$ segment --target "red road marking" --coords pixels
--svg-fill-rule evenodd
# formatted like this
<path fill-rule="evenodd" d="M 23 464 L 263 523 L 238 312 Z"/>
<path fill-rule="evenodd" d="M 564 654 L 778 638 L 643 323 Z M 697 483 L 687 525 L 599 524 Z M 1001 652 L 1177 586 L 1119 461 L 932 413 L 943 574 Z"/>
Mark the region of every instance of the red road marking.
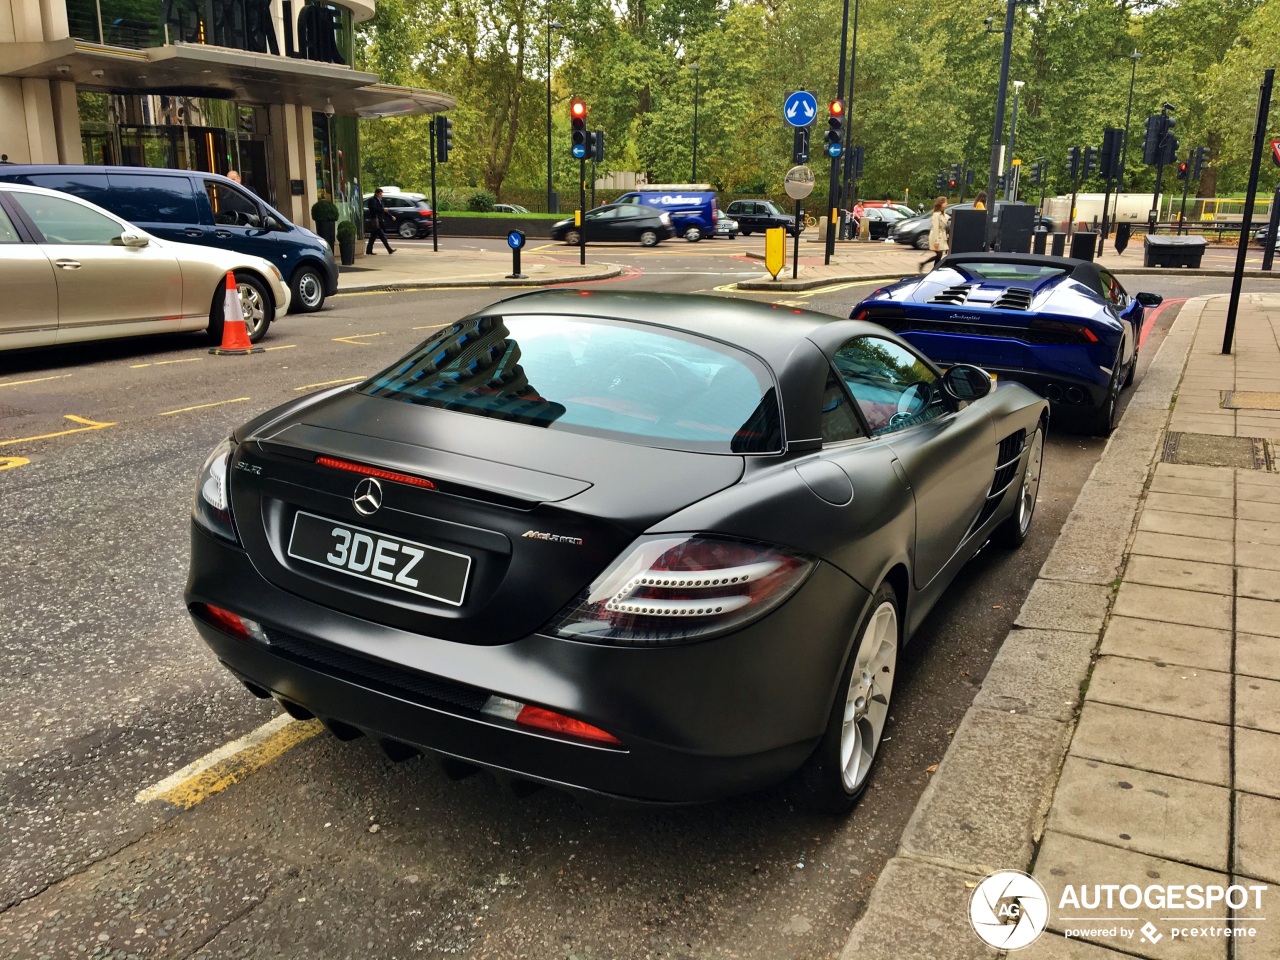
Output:
<path fill-rule="evenodd" d="M 1186 302 L 1188 298 L 1178 298 L 1174 299 L 1166 299 L 1159 305 L 1144 316 L 1143 328 L 1140 335 L 1139 342 L 1139 349 L 1144 345 L 1148 336 L 1155 325 L 1155 322 L 1161 312 L 1170 306 Z"/>

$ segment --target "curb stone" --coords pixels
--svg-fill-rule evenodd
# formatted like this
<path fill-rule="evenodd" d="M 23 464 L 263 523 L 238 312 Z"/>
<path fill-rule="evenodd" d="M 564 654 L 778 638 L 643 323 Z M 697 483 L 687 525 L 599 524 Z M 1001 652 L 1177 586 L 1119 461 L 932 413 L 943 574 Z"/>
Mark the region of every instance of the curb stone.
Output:
<path fill-rule="evenodd" d="M 615 278 L 623 273 L 622 266 L 611 266 L 605 269 L 587 274 L 565 277 L 554 277 L 517 279 L 497 278 L 410 280 L 344 284 L 334 295 L 339 296 L 345 293 L 389 292 L 401 292 L 426 289 L 455 288 L 513 287 L 522 288 L 574 284 Z"/>
<path fill-rule="evenodd" d="M 1115 591 L 1099 581 L 1120 544 L 1118 572 L 1133 535 L 1138 511 L 1171 411 L 1171 404 L 1190 353 L 1194 329 L 1213 297 L 1200 297 L 1186 302 L 1093 471 L 986 678 L 916 807 L 895 855 L 881 874 L 841 956 L 845 960 L 994 957 L 969 928 L 966 905 L 973 885 L 993 869 L 1030 869 L 1062 767 Z M 1111 525 L 1101 561 L 1086 558 L 1082 549 L 1093 511 L 1103 511 Z M 1061 603 L 1065 595 L 1083 597 L 1091 608 L 1083 617 L 1073 608 L 1074 631 L 1065 628 Z M 1044 956 L 1075 957 L 1074 944 L 1045 943 Z"/>

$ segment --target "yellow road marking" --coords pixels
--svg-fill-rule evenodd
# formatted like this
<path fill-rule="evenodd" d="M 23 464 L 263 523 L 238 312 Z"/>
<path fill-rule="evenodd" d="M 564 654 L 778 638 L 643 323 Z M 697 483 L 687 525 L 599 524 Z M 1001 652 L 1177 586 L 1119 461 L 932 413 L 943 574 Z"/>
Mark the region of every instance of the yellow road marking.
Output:
<path fill-rule="evenodd" d="M 26 465 L 30 462 L 28 458 L 18 457 L 0 456 L 0 471 L 12 469 Z"/>
<path fill-rule="evenodd" d="M 369 345 L 358 341 L 363 338 L 387 335 L 383 332 L 371 333 L 361 334 L 344 337 L 332 338 L 336 342 L 344 342 L 356 345 Z"/>
<path fill-rule="evenodd" d="M 143 803 L 162 800 L 184 809 L 190 809 L 208 798 L 245 779 L 292 748 L 318 734 L 323 728 L 318 720 L 299 722 L 282 714 L 241 738 L 216 749 L 135 796 L 136 802 Z"/>
<path fill-rule="evenodd" d="M 86 425 L 77 428 L 30 437 L 12 439 L 0 441 L 0 447 L 58 437 L 76 433 L 100 429 L 116 425 L 116 422 L 98 422 L 72 415 L 64 415 L 64 419 L 77 423 Z"/>
<path fill-rule="evenodd" d="M 28 384 L 43 382 L 56 379 L 70 377 L 72 374 L 65 374 L 18 381 L 0 382 L 0 387 L 14 386 Z"/>
<path fill-rule="evenodd" d="M 316 383 L 310 384 L 293 388 L 296 392 L 326 386 L 351 383 L 366 379 L 362 376 Z"/>
<path fill-rule="evenodd" d="M 164 361 L 152 362 L 131 365 L 131 369 L 138 369 L 156 365 L 166 365 L 191 362 L 199 362 L 204 358 L 197 357 L 193 358 L 188 358 Z"/>
<path fill-rule="evenodd" d="M 270 346 L 263 349 L 268 352 L 275 350 L 279 350 L 295 348 L 298 345 L 294 344 L 288 345 Z"/>
<path fill-rule="evenodd" d="M 449 324 L 450 321 L 443 321 L 443 322 L 436 324 L 412 327 L 413 330 L 419 330 L 438 329 Z"/>
<path fill-rule="evenodd" d="M 250 400 L 250 396 L 231 399 L 187 407 L 164 412 L 158 415 L 165 416 L 228 404 L 242 402 Z"/>

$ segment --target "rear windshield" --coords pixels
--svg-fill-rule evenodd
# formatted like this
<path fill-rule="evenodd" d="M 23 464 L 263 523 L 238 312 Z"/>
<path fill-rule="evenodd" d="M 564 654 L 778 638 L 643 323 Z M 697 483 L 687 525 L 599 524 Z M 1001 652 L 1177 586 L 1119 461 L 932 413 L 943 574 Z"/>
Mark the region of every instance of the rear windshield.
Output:
<path fill-rule="evenodd" d="M 623 321 L 545 316 L 486 316 L 460 321 L 440 331 L 396 364 L 357 387 L 362 394 L 436 407 L 462 413 L 664 448 L 710 453 L 767 453 L 781 450 L 781 433 L 777 394 L 769 373 L 758 360 L 717 341 Z"/>
<path fill-rule="evenodd" d="M 1037 264 L 967 261 L 953 265 L 955 268 L 978 279 L 988 279 L 1023 280 L 1031 282 L 1047 277 L 1063 276 L 1070 270 L 1061 266 Z"/>

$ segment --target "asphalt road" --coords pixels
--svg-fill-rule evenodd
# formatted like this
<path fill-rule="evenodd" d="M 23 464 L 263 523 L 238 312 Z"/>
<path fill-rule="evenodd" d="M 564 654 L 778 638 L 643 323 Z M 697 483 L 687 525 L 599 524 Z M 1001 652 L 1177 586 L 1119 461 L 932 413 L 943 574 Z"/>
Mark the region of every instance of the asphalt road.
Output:
<path fill-rule="evenodd" d="M 0 632 L 0 956 L 245 957 L 814 958 L 836 956 L 952 733 L 972 698 L 1103 444 L 1096 439 L 1057 433 L 1050 438 L 1034 533 L 1020 552 L 988 549 L 963 573 L 905 653 L 882 754 L 869 791 L 851 817 L 838 821 L 796 814 L 778 789 L 708 807 L 675 810 L 591 809 L 551 791 L 519 799 L 486 775 L 454 783 L 425 759 L 394 765 L 368 742 L 341 743 L 324 734 L 303 740 L 274 759 L 260 755 L 189 797 L 190 809 L 136 794 L 277 715 L 272 705 L 252 698 L 217 665 L 191 628 L 181 603 L 193 482 L 206 454 L 234 425 L 307 389 L 361 377 L 395 358 L 434 328 L 496 297 L 483 290 L 337 296 L 320 315 L 286 317 L 274 327 L 261 356 L 212 358 L 198 337 L 155 338 L 0 357 L 0 464 L 28 461 L 0 472 L 0 522 L 5 530 Z M 635 269 L 615 283 L 638 289 L 709 292 L 752 270 L 728 244 L 608 250 Z M 789 301 L 842 316 L 869 286 L 789 294 Z M 1226 290 L 1226 281 L 1148 277 L 1140 287 L 1178 298 Z M 1144 367 L 1178 308 L 1173 303 L 1157 317 L 1142 353 Z"/>

